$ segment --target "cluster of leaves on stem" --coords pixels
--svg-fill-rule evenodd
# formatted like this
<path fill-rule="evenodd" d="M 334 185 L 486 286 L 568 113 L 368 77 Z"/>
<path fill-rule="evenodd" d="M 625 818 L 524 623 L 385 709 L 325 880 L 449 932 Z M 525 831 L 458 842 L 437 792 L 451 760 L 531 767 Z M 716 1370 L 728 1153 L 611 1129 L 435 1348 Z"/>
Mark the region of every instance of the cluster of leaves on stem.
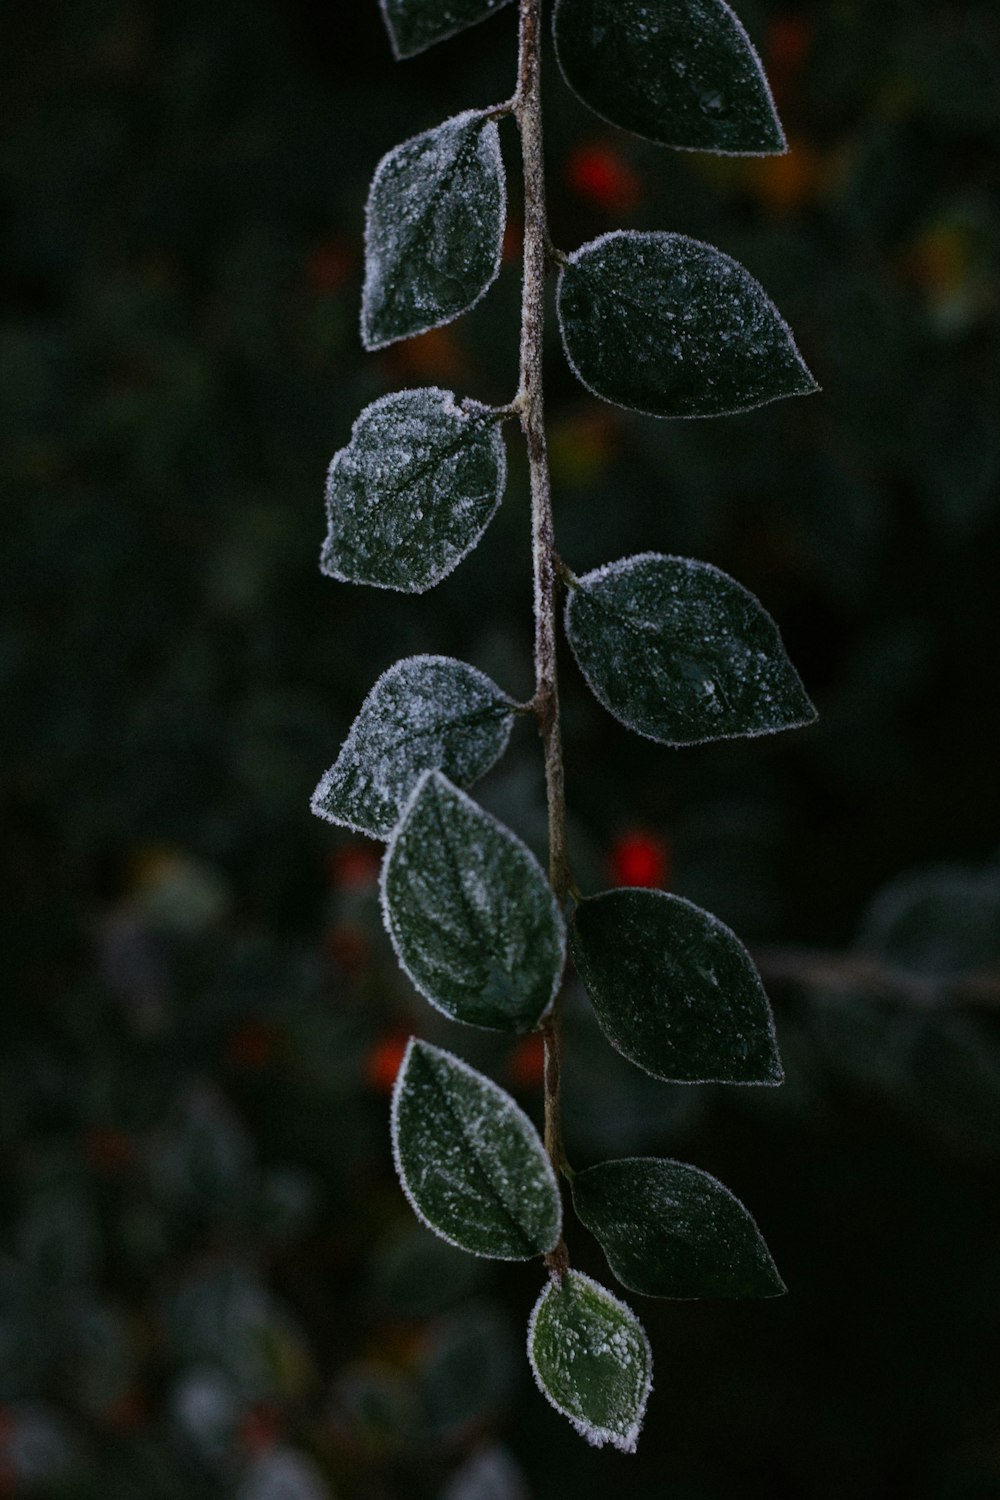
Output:
<path fill-rule="evenodd" d="M 317 815 L 387 841 L 381 889 L 385 922 L 403 969 L 429 1002 L 455 1021 L 514 1033 L 550 1027 L 568 950 L 608 1041 L 642 1070 L 669 1081 L 775 1085 L 783 1078 L 769 1003 L 746 948 L 715 916 L 660 890 L 619 889 L 561 903 L 530 850 L 465 792 L 503 754 L 518 704 L 473 666 L 448 658 L 421 655 L 396 663 L 375 685 L 312 803 Z M 557 1169 L 569 1180 L 575 1213 L 603 1246 L 611 1271 L 630 1292 L 668 1298 L 776 1296 L 785 1288 L 746 1208 L 708 1173 L 669 1159 L 603 1161 L 575 1174 L 506 1092 L 447 1052 L 414 1038 L 399 1069 L 392 1105 L 392 1147 L 400 1182 L 419 1219 L 454 1246 L 499 1259 L 546 1257 L 551 1274 L 529 1319 L 528 1354 L 542 1392 L 590 1442 L 634 1450 L 652 1380 L 651 1348 L 636 1315 L 607 1289 L 567 1266 Z M 661 418 L 717 417 L 816 389 L 786 324 L 756 279 L 723 251 L 675 232 L 614 232 L 553 258 L 559 265 L 557 307 L 565 356 L 583 384 L 601 399 Z M 563 563 L 566 635 L 580 669 L 600 703 L 629 729 L 669 746 L 764 734 L 807 723 L 815 714 L 766 611 L 740 584 L 706 563 L 656 553 L 616 560 L 578 579 Z M 323 571 L 337 579 L 420 593 L 440 582 L 478 542 L 502 499 L 506 479 L 501 425 L 524 406 L 524 392 L 497 410 L 435 387 L 389 394 L 366 408 L 329 469 Z M 510 102 L 458 115 L 390 151 L 377 168 L 368 201 L 362 337 L 373 350 L 459 317 L 487 293 L 498 272 L 507 208 L 499 122 L 511 115 L 525 134 L 525 45 L 536 46 L 540 0 L 521 0 L 522 86 Z M 728 154 L 780 153 L 786 146 L 760 62 L 740 22 L 724 0 L 555 0 L 553 22 L 557 61 L 570 88 L 604 120 L 668 147 Z M 381 0 L 395 54 L 406 58 L 501 9 L 506 0 Z"/>

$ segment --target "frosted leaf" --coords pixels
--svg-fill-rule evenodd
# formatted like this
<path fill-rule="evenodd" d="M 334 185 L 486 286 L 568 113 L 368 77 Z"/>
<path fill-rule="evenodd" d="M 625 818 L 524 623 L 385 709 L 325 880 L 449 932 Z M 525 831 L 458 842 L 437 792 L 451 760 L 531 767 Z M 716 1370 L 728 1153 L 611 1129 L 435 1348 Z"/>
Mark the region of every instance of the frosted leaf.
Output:
<path fill-rule="evenodd" d="M 485 19 L 506 4 L 510 0 L 381 0 L 381 6 L 395 56 L 399 59 L 408 58 L 449 37 Z"/>
<path fill-rule="evenodd" d="M 711 564 L 646 552 L 588 572 L 570 591 L 565 616 L 567 634 L 577 661 L 592 691 L 604 707 L 631 730 L 664 744 L 683 745 L 731 737 L 753 737 L 811 723 L 817 716 L 785 651 L 776 624 L 749 591 Z"/>
<path fill-rule="evenodd" d="M 379 838 L 388 838 L 420 774 L 429 769 L 440 770 L 453 782 L 465 788 L 485 773 L 503 754 L 510 734 L 515 704 L 484 674 L 462 662 L 447 657 L 422 655 L 398 661 L 378 679 L 362 706 L 333 766 L 327 771 L 314 792 L 311 805 L 316 816 Z"/>
<path fill-rule="evenodd" d="M 446 1051 L 414 1038 L 408 1045 L 393 1090 L 391 1114 L 393 1157 L 401 1185 L 418 1218 L 445 1241 L 479 1256 L 506 1260 L 523 1260 L 549 1252 L 559 1240 L 561 1231 L 561 1202 L 555 1175 L 535 1127 L 517 1103 L 493 1082 Z"/>
<path fill-rule="evenodd" d="M 491 286 L 499 271 L 506 210 L 506 187 L 497 126 L 476 111 L 465 112 L 391 150 L 379 163 L 370 189 L 366 217 L 366 268 L 362 302 L 362 340 L 370 351 L 451 321 L 472 307 Z"/>
<path fill-rule="evenodd" d="M 349 444 L 335 455 L 328 473 L 326 491 L 328 531 L 321 555 L 320 570 L 330 578 L 421 594 L 447 576 L 478 542 L 501 502 L 506 479 L 506 450 L 494 415 L 473 401 L 459 404 L 451 393 L 434 387 L 389 394 L 366 408 L 356 420 Z"/>
<path fill-rule="evenodd" d="M 528 1357 L 539 1388 L 554 1407 L 569 1419 L 574 1428 L 596 1448 L 609 1443 L 623 1452 L 634 1452 L 652 1385 L 652 1356 L 646 1332 L 632 1311 L 598 1283 L 582 1273 L 569 1270 L 560 1283 L 554 1279 L 546 1286 L 531 1314 L 528 1332 Z"/>
<path fill-rule="evenodd" d="M 602 1163 L 578 1173 L 572 1182 L 575 1213 L 600 1241 L 612 1270 L 626 1288 L 645 1295 L 672 1299 L 774 1297 L 786 1290 L 753 1219 L 739 1200 L 714 1177 L 689 1165 L 667 1159 L 630 1158 Z"/>
<path fill-rule="evenodd" d="M 810 393 L 818 388 L 796 348 L 790 329 L 762 287 L 739 263 L 713 246 L 674 233 L 613 231 L 574 251 L 558 279 L 557 306 L 565 353 L 576 375 L 594 394 L 610 402 L 658 417 L 710 417 L 740 412 L 786 396 Z"/>
<path fill-rule="evenodd" d="M 985 972 L 1000 966 L 1000 872 L 995 868 L 982 871 L 956 865 L 940 865 L 906 873 L 895 878 L 875 896 L 866 915 L 860 939 L 861 950 L 875 954 L 903 972 L 921 976 L 929 985 L 965 973 Z"/>
<path fill-rule="evenodd" d="M 728 927 L 684 898 L 645 888 L 623 888 L 583 900 L 575 911 L 571 931 L 573 960 L 603 1030 L 615 1049 L 653 1076 L 680 1083 L 712 1082 L 778 1085 L 783 1080 L 770 1005 L 748 952 Z"/>
<path fill-rule="evenodd" d="M 494 1445 L 477 1453 L 467 1460 L 453 1476 L 442 1493 L 440 1500 L 529 1500 L 528 1490 L 520 1469 L 507 1449 Z"/>
<path fill-rule="evenodd" d="M 236 1500 L 330 1500 L 331 1493 L 314 1462 L 306 1455 L 284 1446 L 276 1446 L 256 1457 L 245 1471 L 236 1493 Z"/>
<path fill-rule="evenodd" d="M 427 772 L 420 778 L 387 849 L 381 877 L 384 920 L 402 967 L 414 984 L 434 1006 L 455 1020 L 491 1029 L 522 1032 L 535 1028 L 554 1000 L 563 970 L 565 946 L 564 920 L 541 867 L 524 843 L 437 772 Z"/>
<path fill-rule="evenodd" d="M 603 118 L 642 137 L 671 147 L 730 155 L 759 155 L 785 152 L 786 144 L 761 63 L 740 21 L 724 0 L 558 0 L 553 23 L 558 58 L 565 80 L 581 100 Z"/>

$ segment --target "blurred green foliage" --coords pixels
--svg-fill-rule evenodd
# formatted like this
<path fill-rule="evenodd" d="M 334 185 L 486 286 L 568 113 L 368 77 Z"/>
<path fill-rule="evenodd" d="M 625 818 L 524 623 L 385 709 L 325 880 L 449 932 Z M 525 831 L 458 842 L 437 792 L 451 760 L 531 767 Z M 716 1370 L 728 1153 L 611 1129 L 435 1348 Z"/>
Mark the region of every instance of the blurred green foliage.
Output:
<path fill-rule="evenodd" d="M 580 1003 L 570 1008 L 567 1135 L 575 1161 L 646 1148 L 698 1162 L 752 1202 L 792 1293 L 780 1305 L 644 1305 L 659 1360 L 651 1420 L 636 1460 L 584 1451 L 529 1389 L 521 1346 L 538 1270 L 473 1263 L 412 1226 L 387 1160 L 386 1091 L 410 1029 L 456 1049 L 538 1105 L 532 1048 L 450 1028 L 407 990 L 378 927 L 373 847 L 344 841 L 308 814 L 308 798 L 374 679 L 408 651 L 454 652 L 526 696 L 531 668 L 525 477 L 515 449 L 507 502 L 477 552 L 427 600 L 373 596 L 319 577 L 323 471 L 362 405 L 387 389 L 435 382 L 490 402 L 509 399 L 516 371 L 517 239 L 496 290 L 462 323 L 368 358 L 357 340 L 362 203 L 380 154 L 458 109 L 507 96 L 515 51 L 510 12 L 405 66 L 392 63 L 374 1 L 334 7 L 298 0 L 63 0 L 38 8 L 5 2 L 2 58 L 0 428 L 3 432 L 4 975 L 0 1064 L 0 1492 L 77 1500 L 567 1497 L 613 1484 L 632 1496 L 988 1500 L 1000 1487 L 997 1429 L 998 918 L 995 634 L 999 513 L 998 14 L 985 0 L 741 4 L 768 66 L 794 150 L 763 162 L 670 155 L 601 126 L 550 75 L 546 124 L 555 239 L 568 249 L 609 227 L 672 228 L 718 243 L 759 277 L 795 328 L 822 395 L 711 423 L 661 424 L 603 407 L 575 385 L 553 343 L 548 400 L 560 550 L 577 571 L 644 547 L 699 556 L 739 577 L 773 611 L 822 719 L 799 735 L 670 753 L 620 732 L 565 663 L 565 714 L 572 841 L 582 885 L 608 884 L 638 826 L 661 877 L 758 943 L 845 954 L 842 967 L 786 964 L 773 992 L 789 1083 L 776 1092 L 667 1089 L 612 1058 Z M 481 797 L 537 848 L 545 836 L 538 748 L 524 725 Z"/>

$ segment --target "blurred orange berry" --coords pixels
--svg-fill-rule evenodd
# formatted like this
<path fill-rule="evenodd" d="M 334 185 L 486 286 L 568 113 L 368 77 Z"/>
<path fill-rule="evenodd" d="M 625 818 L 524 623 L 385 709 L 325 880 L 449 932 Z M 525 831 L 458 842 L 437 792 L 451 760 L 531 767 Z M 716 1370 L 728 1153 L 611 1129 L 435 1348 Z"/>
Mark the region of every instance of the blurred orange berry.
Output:
<path fill-rule="evenodd" d="M 969 249 L 967 239 L 956 225 L 945 221 L 933 225 L 922 233 L 911 246 L 906 263 L 906 269 L 913 280 L 932 293 L 950 293 L 963 284 L 969 270 Z"/>
<path fill-rule="evenodd" d="M 391 1033 L 378 1042 L 369 1054 L 365 1072 L 367 1082 L 375 1091 L 385 1094 L 391 1094 L 409 1039 L 408 1035 L 400 1033 Z"/>
<path fill-rule="evenodd" d="M 826 164 L 821 154 L 804 142 L 789 140 L 789 152 L 785 155 L 748 159 L 742 163 L 745 181 L 749 189 L 762 204 L 776 214 L 788 214 L 816 196 L 826 177 Z"/>
<path fill-rule="evenodd" d="M 235 1029 L 228 1038 L 225 1049 L 226 1060 L 234 1067 L 249 1071 L 259 1070 L 272 1063 L 279 1049 L 279 1030 L 271 1023 L 255 1020 L 244 1023 Z"/>
<path fill-rule="evenodd" d="M 566 182 L 571 191 L 579 197 L 613 213 L 629 213 L 637 207 L 642 195 L 640 179 L 625 158 L 615 148 L 599 143 L 578 146 L 571 152 L 566 165 Z"/>
<path fill-rule="evenodd" d="M 535 1033 L 520 1038 L 516 1044 L 507 1061 L 507 1074 L 513 1086 L 526 1089 L 540 1087 L 544 1084 L 544 1041 L 540 1034 Z"/>
<path fill-rule="evenodd" d="M 453 329 L 446 326 L 436 328 L 392 346 L 385 355 L 391 378 L 403 380 L 415 379 L 449 380 L 461 377 L 468 372 L 469 362 Z"/>
<path fill-rule="evenodd" d="M 619 429 L 615 413 L 598 410 L 595 405 L 594 409 L 567 416 L 552 426 L 549 439 L 550 460 L 554 474 L 561 483 L 579 486 L 589 483 L 604 469 L 613 455 Z"/>
<path fill-rule="evenodd" d="M 665 839 L 645 829 L 637 828 L 625 832 L 614 841 L 610 854 L 609 869 L 612 882 L 617 886 L 667 888 L 670 875 L 670 850 Z"/>

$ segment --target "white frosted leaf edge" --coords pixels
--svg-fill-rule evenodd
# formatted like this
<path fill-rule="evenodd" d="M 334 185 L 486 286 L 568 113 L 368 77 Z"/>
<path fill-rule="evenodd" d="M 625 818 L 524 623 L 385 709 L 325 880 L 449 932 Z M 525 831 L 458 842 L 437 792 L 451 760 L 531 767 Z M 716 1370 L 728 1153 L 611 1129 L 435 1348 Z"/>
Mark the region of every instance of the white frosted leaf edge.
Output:
<path fill-rule="evenodd" d="M 440 125 L 409 138 L 384 155 L 376 167 L 365 208 L 365 235 L 366 265 L 371 252 L 372 239 L 371 222 L 374 196 L 377 183 L 387 164 L 397 152 L 450 126 L 458 127 L 483 118 L 483 111 L 472 109 L 449 118 Z M 481 138 L 488 156 L 488 166 L 496 175 L 502 204 L 507 203 L 507 182 L 497 123 L 491 120 L 484 125 Z M 422 333 L 455 321 L 479 303 L 495 283 L 500 273 L 504 240 L 502 216 L 494 264 L 489 278 L 474 297 L 463 308 L 422 326 Z M 416 337 L 420 334 L 397 335 L 383 341 L 369 342 L 365 334 L 371 302 L 369 277 L 366 273 L 362 294 L 360 319 L 361 341 L 367 352 L 375 352 L 408 337 Z"/>
<path fill-rule="evenodd" d="M 664 240 L 687 241 L 713 253 L 725 262 L 756 282 L 761 297 L 783 329 L 792 353 L 811 385 L 800 391 L 781 393 L 766 398 L 762 401 L 732 407 L 723 412 L 674 414 L 665 419 L 660 413 L 633 406 L 623 406 L 596 388 L 584 378 L 570 352 L 557 288 L 556 313 L 565 359 L 576 377 L 598 400 L 662 420 L 681 421 L 714 420 L 721 416 L 739 415 L 793 395 L 817 394 L 822 390 L 802 356 L 791 328 L 775 304 L 757 280 L 740 262 L 715 246 L 692 237 L 665 231 L 619 230 L 606 232 L 569 253 L 565 265 L 572 265 L 587 253 L 613 240 L 647 240 L 653 237 Z M 560 270 L 558 287 L 562 282 L 565 267 Z"/>
<path fill-rule="evenodd" d="M 765 69 L 755 46 L 740 18 L 724 0 L 712 0 L 716 9 L 726 14 L 752 62 L 773 117 L 773 121 L 782 142 L 781 149 L 776 151 L 744 151 L 724 150 L 717 147 L 689 146 L 657 141 L 652 142 L 670 150 L 684 151 L 692 154 L 713 155 L 742 158 L 761 158 L 788 154 L 789 146 Z M 562 0 L 557 0 L 553 15 L 553 43 L 562 78 L 566 86 L 594 116 L 640 139 L 652 140 L 608 118 L 590 102 L 577 92 L 567 75 L 560 60 L 555 18 Z"/>
<path fill-rule="evenodd" d="M 801 717 L 785 721 L 778 725 L 757 727 L 731 735 L 686 741 L 679 745 L 667 747 L 683 749 L 704 744 L 719 743 L 725 739 L 743 739 L 760 738 L 793 729 L 807 727 L 817 722 L 819 715 L 814 706 L 810 705 L 811 711 Z M 691 563 L 695 560 L 650 551 L 637 554 L 601 565 L 577 579 L 577 587 L 595 583 L 606 577 L 627 572 L 632 564 L 643 561 Z M 777 624 L 754 593 L 714 564 L 698 561 L 695 565 L 701 570 L 714 574 L 749 597 L 774 627 L 784 660 L 794 673 L 795 669 L 785 650 Z M 620 724 L 624 722 L 605 694 L 594 684 L 577 659 L 570 619 L 570 609 L 575 589 L 569 588 L 564 608 L 564 628 L 578 666 L 595 698 Z M 630 731 L 656 743 L 666 743 L 646 731 L 627 724 Z"/>
<path fill-rule="evenodd" d="M 379 677 L 366 696 L 341 747 L 336 760 L 322 776 L 312 795 L 310 807 L 313 814 L 335 826 L 343 827 L 352 832 L 381 839 L 385 835 L 373 833 L 370 827 L 361 825 L 341 816 L 334 816 L 324 804 L 329 795 L 344 757 L 354 751 L 358 723 L 362 723 L 376 705 L 387 682 L 420 664 L 450 668 L 458 664 L 470 676 L 475 677 L 486 691 L 507 701 L 511 711 L 506 727 L 498 733 L 497 740 L 500 748 L 494 764 L 500 759 L 507 749 L 518 705 L 484 673 L 469 664 L 448 656 L 429 654 L 416 654 L 397 661 Z M 483 771 L 469 785 L 473 784 L 492 767 L 484 767 Z"/>
<path fill-rule="evenodd" d="M 371 578 L 359 579 L 344 572 L 331 561 L 329 529 L 320 552 L 320 572 L 333 581 L 398 593 L 417 595 L 425 593 L 450 576 L 479 544 L 501 505 L 506 489 L 508 468 L 507 451 L 498 421 L 494 420 L 490 440 L 497 467 L 497 480 L 495 500 L 481 527 L 470 539 L 465 548 L 455 552 L 445 566 L 437 568 L 430 580 L 406 585 Z M 365 419 L 381 408 L 397 403 L 401 395 L 416 394 L 441 397 L 445 415 L 466 418 L 494 416 L 490 407 L 471 398 L 457 399 L 454 393 L 439 387 L 422 387 L 412 392 L 391 392 L 377 398 L 362 411 L 354 421 L 348 443 L 334 454 L 327 471 L 325 490 L 326 507 L 329 514 L 339 465 L 350 452 Z"/>

